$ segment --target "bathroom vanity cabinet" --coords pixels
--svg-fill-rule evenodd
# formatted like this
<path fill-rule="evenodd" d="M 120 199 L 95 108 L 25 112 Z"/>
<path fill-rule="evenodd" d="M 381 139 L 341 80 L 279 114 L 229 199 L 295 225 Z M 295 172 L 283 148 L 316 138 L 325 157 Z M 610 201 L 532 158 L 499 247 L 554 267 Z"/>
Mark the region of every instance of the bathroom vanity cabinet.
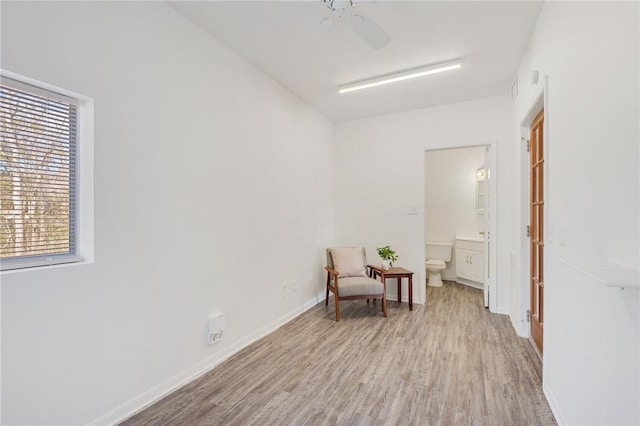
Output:
<path fill-rule="evenodd" d="M 456 272 L 457 282 L 475 287 L 482 288 L 484 279 L 484 245 L 483 241 L 476 241 L 456 239 Z"/>

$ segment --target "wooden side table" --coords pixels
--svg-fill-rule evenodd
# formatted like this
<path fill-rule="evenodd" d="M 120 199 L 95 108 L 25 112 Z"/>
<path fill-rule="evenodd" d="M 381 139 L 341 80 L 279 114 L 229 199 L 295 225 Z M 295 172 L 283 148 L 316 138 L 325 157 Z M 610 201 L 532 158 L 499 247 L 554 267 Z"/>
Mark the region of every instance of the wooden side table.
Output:
<path fill-rule="evenodd" d="M 386 271 L 380 267 L 369 264 L 370 273 L 373 278 L 380 276 L 383 283 L 388 278 L 397 278 L 398 296 L 398 302 L 401 302 L 401 286 L 402 278 L 408 278 L 408 302 L 410 311 L 412 311 L 413 305 L 412 301 L 413 295 L 412 277 L 414 273 L 402 267 L 392 267 Z"/>

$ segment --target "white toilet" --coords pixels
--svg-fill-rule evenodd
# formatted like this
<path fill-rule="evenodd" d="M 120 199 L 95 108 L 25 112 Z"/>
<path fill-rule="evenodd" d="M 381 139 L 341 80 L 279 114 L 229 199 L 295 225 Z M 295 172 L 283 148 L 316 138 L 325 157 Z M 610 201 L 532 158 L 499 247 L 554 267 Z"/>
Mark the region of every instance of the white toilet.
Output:
<path fill-rule="evenodd" d="M 441 287 L 443 284 L 441 276 L 441 272 L 446 268 L 446 262 L 451 262 L 452 248 L 452 244 L 448 243 L 434 242 L 426 242 L 426 269 L 428 273 L 428 285 L 434 287 Z"/>

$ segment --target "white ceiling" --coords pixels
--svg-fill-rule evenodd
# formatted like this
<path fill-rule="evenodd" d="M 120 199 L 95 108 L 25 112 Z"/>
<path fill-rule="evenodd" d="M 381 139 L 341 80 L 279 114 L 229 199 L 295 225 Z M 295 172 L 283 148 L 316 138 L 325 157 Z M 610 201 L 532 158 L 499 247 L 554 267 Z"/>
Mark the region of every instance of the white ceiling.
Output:
<path fill-rule="evenodd" d="M 415 1 L 362 1 L 357 7 L 357 13 L 371 18 L 391 36 L 391 43 L 379 50 L 374 50 L 359 37 L 346 18 L 326 29 L 319 23 L 331 13 L 321 0 L 305 1 L 184 1 L 169 2 L 172 7 L 333 121 L 337 122 L 509 93 L 510 87 L 543 3 L 522 1 L 503 2 Z M 463 67 L 459 70 L 341 95 L 336 91 L 338 85 L 397 71 L 449 60 L 462 57 Z"/>

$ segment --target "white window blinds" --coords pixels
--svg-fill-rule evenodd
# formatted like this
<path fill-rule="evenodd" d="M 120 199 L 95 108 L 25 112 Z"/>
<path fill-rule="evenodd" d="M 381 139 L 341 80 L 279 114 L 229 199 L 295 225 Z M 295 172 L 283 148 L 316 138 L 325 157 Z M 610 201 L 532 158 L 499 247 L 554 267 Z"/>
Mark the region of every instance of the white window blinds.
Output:
<path fill-rule="evenodd" d="M 76 260 L 76 158 L 77 100 L 17 81 L 3 77 L 0 86 L 0 192 L 1 196 L 0 229 L 0 257 L 3 270 L 65 262 Z"/>

